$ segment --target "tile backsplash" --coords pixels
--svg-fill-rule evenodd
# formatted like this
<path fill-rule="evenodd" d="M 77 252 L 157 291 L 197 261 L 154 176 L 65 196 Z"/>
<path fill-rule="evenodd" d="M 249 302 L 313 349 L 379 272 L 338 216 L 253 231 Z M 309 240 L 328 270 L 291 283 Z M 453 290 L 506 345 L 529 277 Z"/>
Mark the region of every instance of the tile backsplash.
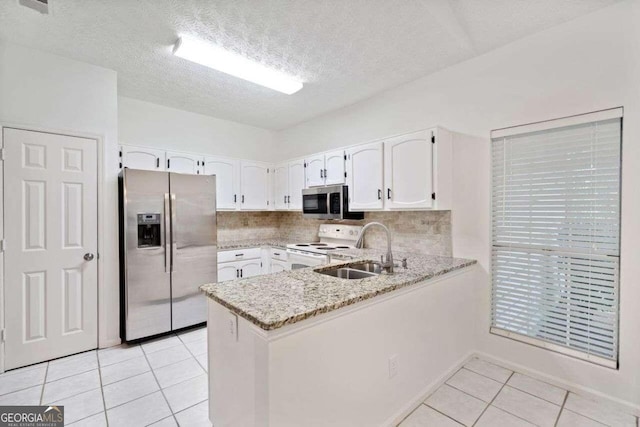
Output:
<path fill-rule="evenodd" d="M 408 252 L 417 252 L 436 255 L 452 256 L 451 219 L 450 211 L 413 211 L 395 212 L 367 212 L 363 221 L 344 221 L 345 224 L 363 225 L 373 221 L 381 222 L 390 228 L 392 235 L 392 245 L 394 250 Z M 324 221 L 304 218 L 300 212 L 218 212 L 218 241 L 281 238 L 293 242 L 318 240 L 318 226 Z M 383 229 L 375 227 L 367 231 L 364 247 L 386 249 L 386 237 Z"/>

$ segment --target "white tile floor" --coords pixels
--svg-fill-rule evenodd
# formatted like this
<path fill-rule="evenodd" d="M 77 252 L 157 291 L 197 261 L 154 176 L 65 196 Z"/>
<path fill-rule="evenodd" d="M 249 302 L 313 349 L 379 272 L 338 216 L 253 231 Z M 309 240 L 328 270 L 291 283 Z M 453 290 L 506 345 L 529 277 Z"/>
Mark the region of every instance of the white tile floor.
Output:
<path fill-rule="evenodd" d="M 65 405 L 66 425 L 79 426 L 211 426 L 208 420 L 207 356 L 206 329 L 200 328 L 132 346 L 121 346 L 84 353 L 0 374 L 0 405 L 22 405 L 55 404 Z M 638 419 L 606 402 L 597 402 L 482 360 L 474 358 L 453 375 L 422 404 L 400 423 L 399 427 L 458 427 L 463 426 L 491 427 L 548 426 L 567 427 L 638 426 Z"/>
<path fill-rule="evenodd" d="M 475 358 L 454 374 L 416 409 L 400 423 L 398 427 L 456 427 L 465 426 L 488 427 L 529 427 L 533 426 L 548 427 L 634 427 L 638 426 L 638 417 L 625 413 L 610 402 L 596 401 L 576 394 L 488 362 Z"/>
<path fill-rule="evenodd" d="M 66 425 L 75 426 L 191 426 L 211 426 L 208 420 L 208 393 L 206 369 L 206 328 L 202 328 L 168 336 L 138 345 L 113 347 L 105 350 L 91 351 L 28 367 L 10 371 L 0 376 L 0 405 L 23 405 L 56 404 L 65 406 Z"/>

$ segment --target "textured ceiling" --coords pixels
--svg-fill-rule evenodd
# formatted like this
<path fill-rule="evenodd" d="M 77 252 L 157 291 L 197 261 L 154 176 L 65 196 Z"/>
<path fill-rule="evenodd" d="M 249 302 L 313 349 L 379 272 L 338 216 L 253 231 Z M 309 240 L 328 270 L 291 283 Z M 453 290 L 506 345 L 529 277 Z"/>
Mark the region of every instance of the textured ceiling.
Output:
<path fill-rule="evenodd" d="M 54 14 L 47 16 L 19 6 L 17 0 L 0 0 L 0 39 L 36 48 L 116 70 L 118 74 L 119 94 L 177 108 L 272 129 L 281 129 L 369 97 L 381 91 L 415 79 L 531 34 L 613 3 L 618 0 L 50 0 Z M 180 34 L 190 34 L 216 43 L 297 77 L 305 82 L 305 88 L 293 95 L 285 95 L 232 77 L 173 56 L 169 49 Z"/>

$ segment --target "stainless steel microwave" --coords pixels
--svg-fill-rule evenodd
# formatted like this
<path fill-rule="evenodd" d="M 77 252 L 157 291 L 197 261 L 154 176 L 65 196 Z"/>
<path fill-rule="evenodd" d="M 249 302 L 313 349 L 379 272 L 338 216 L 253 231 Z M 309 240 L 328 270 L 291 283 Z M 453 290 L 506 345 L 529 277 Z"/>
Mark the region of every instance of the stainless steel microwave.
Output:
<path fill-rule="evenodd" d="M 348 186 L 344 185 L 336 185 L 332 186 L 316 187 L 302 190 L 303 208 L 303 215 L 308 218 L 325 219 L 344 219 L 359 220 L 364 218 L 364 212 L 351 212 L 349 209 L 349 203 Z"/>

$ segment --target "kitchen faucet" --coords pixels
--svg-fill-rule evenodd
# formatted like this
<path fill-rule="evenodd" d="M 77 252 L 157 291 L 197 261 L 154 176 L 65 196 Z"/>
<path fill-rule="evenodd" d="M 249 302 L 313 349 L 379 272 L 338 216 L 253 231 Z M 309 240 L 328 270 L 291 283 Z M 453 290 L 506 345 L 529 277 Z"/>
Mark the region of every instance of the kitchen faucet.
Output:
<path fill-rule="evenodd" d="M 377 222 L 370 222 L 365 225 L 360 232 L 358 236 L 357 242 L 355 244 L 355 248 L 362 248 L 363 246 L 364 235 L 367 229 L 374 225 L 382 227 L 386 231 L 387 239 L 387 250 L 386 259 L 379 263 L 375 262 L 377 264 L 388 273 L 394 273 L 394 264 L 391 246 L 391 233 L 388 227 L 381 223 Z"/>

